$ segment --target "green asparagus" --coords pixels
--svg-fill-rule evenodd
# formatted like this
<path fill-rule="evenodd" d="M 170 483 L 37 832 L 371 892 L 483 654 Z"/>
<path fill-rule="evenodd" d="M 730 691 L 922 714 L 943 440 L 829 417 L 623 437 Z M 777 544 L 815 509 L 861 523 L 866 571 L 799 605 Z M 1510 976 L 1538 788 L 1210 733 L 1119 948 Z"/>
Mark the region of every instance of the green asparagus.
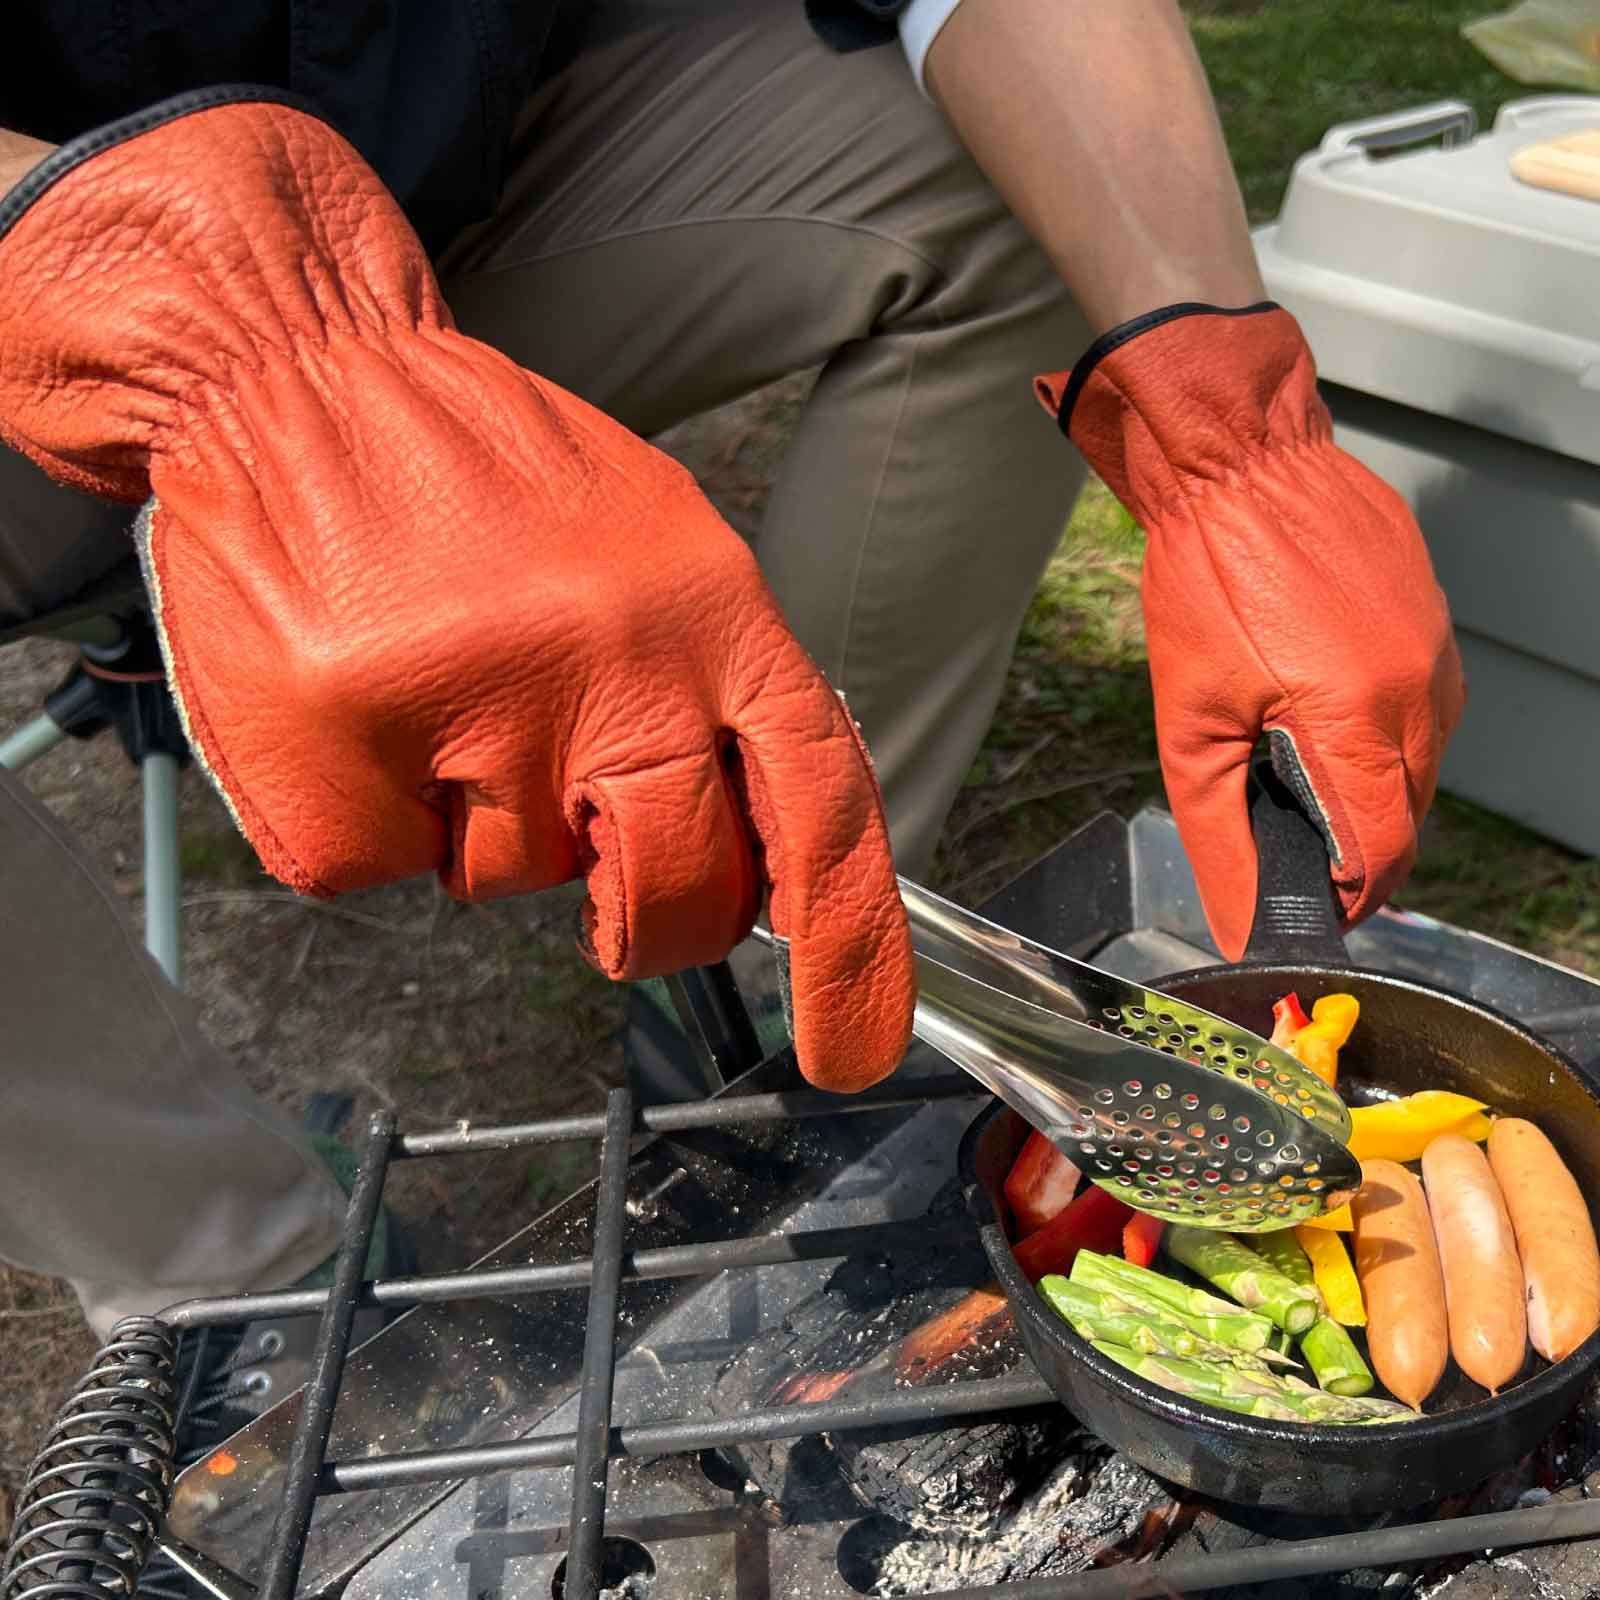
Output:
<path fill-rule="evenodd" d="M 1300 1287 L 1315 1290 L 1314 1270 L 1308 1256 L 1296 1238 L 1292 1227 L 1252 1236 L 1247 1244 L 1271 1267 Z"/>
<path fill-rule="evenodd" d="M 1321 1314 L 1321 1302 L 1315 1288 L 1297 1284 L 1232 1235 L 1175 1224 L 1167 1229 L 1163 1244 L 1172 1257 L 1249 1309 L 1257 1310 L 1291 1335 L 1301 1335 Z"/>
<path fill-rule="evenodd" d="M 1102 1341 L 1090 1341 L 1096 1350 L 1142 1378 L 1190 1398 L 1255 1416 L 1317 1424 L 1343 1425 L 1406 1420 L 1414 1414 L 1396 1402 L 1333 1395 L 1291 1379 L 1281 1379 L 1188 1359 L 1146 1354 Z"/>
<path fill-rule="evenodd" d="M 1373 1376 L 1347 1331 L 1333 1319 L 1323 1315 L 1301 1336 L 1300 1349 L 1322 1389 L 1339 1396 L 1365 1396 L 1374 1386 Z"/>
<path fill-rule="evenodd" d="M 1137 1305 L 1111 1293 L 1093 1291 L 1058 1275 L 1047 1275 L 1036 1285 L 1041 1296 L 1083 1339 L 1098 1339 L 1142 1353 L 1192 1357 L 1249 1368 L 1265 1369 L 1271 1362 L 1284 1360 L 1267 1350 L 1257 1355 L 1214 1341 L 1178 1321 L 1153 1304 Z"/>
<path fill-rule="evenodd" d="M 1085 1339 L 1099 1339 L 1144 1353 L 1183 1356 L 1208 1356 L 1218 1348 L 1192 1331 L 1166 1319 L 1141 1314 L 1139 1310 L 1114 1295 L 1095 1293 L 1058 1275 L 1041 1277 L 1036 1289 L 1049 1305 Z"/>
<path fill-rule="evenodd" d="M 1322 1389 L 1344 1397 L 1365 1396 L 1374 1386 L 1373 1376 L 1346 1330 L 1324 1313 L 1300 1338 L 1300 1349 Z M 1290 1229 L 1253 1236 L 1248 1246 L 1292 1283 L 1316 1291 L 1313 1265 Z"/>
<path fill-rule="evenodd" d="M 1212 1343 L 1248 1354 L 1265 1353 L 1274 1330 L 1265 1317 L 1244 1310 L 1238 1305 L 1123 1260 L 1080 1249 L 1071 1270 L 1070 1281 L 1091 1292 L 1111 1294 L 1143 1313 L 1161 1320 L 1174 1321 Z"/>

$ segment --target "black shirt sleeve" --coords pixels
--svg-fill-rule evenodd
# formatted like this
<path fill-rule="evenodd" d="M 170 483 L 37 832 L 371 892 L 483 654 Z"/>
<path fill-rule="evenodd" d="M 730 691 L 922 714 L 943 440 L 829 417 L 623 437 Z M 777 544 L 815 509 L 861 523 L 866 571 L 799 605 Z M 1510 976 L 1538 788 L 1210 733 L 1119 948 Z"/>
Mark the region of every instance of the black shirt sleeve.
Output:
<path fill-rule="evenodd" d="M 852 51 L 892 42 L 897 36 L 896 18 L 909 6 L 910 0 L 805 0 L 807 15 L 816 31 L 825 42 L 837 51 Z"/>

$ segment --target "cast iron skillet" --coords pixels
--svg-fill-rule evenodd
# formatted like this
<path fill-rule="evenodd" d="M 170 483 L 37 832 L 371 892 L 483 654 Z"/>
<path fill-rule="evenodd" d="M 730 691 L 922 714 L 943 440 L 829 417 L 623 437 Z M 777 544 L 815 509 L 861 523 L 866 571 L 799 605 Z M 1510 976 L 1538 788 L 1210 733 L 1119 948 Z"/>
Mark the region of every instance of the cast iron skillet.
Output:
<path fill-rule="evenodd" d="M 1452 1369 L 1418 1420 L 1381 1427 L 1320 1427 L 1259 1420 L 1209 1407 L 1135 1378 L 1097 1354 L 1041 1301 L 1014 1264 L 1002 1180 L 1029 1129 L 998 1101 L 969 1128 L 958 1156 L 964 1192 L 992 1267 L 1008 1297 L 1025 1346 L 1044 1379 L 1088 1428 L 1153 1473 L 1184 1487 L 1234 1503 L 1340 1515 L 1416 1506 L 1465 1490 L 1537 1448 L 1572 1407 L 1600 1355 L 1600 1332 L 1555 1367 L 1532 1355 L 1517 1381 L 1493 1398 Z M 1350 991 L 1361 1001 L 1360 1023 L 1341 1056 L 1340 1090 L 1352 1104 L 1388 1092 L 1443 1088 L 1474 1095 L 1497 1112 L 1531 1118 L 1553 1140 L 1586 1194 L 1600 1198 L 1600 1086 L 1557 1049 L 1510 1019 L 1447 990 L 1349 965 L 1334 913 L 1322 838 L 1268 771 L 1253 789 L 1252 810 L 1262 868 L 1256 920 L 1244 962 L 1189 971 L 1158 982 L 1164 991 L 1267 1033 L 1274 1000 L 1293 988 L 1307 1008 L 1325 992 Z"/>

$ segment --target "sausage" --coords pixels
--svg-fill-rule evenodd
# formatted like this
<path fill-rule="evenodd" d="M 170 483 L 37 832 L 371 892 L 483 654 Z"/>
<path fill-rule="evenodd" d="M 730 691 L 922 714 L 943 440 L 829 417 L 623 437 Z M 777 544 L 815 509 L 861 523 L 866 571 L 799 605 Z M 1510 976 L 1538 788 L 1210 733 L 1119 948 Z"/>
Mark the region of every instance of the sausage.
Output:
<path fill-rule="evenodd" d="M 1528 1331 L 1533 1347 L 1550 1362 L 1563 1359 L 1600 1327 L 1600 1254 L 1590 1213 L 1579 1187 L 1548 1138 L 1533 1124 L 1517 1118 L 1496 1119 L 1488 1140 L 1488 1158 L 1506 1202 L 1522 1261 Z"/>
<path fill-rule="evenodd" d="M 1443 1281 L 1430 1218 L 1420 1182 L 1407 1169 L 1392 1161 L 1377 1159 L 1362 1164 L 1363 1185 L 1351 1204 L 1354 1226 L 1356 1268 L 1366 1300 L 1368 1347 L 1376 1373 L 1391 1393 L 1416 1410 L 1435 1388 L 1448 1363 L 1449 1343 Z"/>
<path fill-rule="evenodd" d="M 1523 1273 L 1512 1225 L 1499 1185 L 1481 1148 L 1461 1135 L 1444 1134 L 1429 1142 L 1421 1158 L 1422 1174 L 1443 1276 L 1451 1352 L 1461 1371 L 1494 1394 L 1517 1375 L 1526 1357 L 1527 1323 L 1523 1300 Z"/>

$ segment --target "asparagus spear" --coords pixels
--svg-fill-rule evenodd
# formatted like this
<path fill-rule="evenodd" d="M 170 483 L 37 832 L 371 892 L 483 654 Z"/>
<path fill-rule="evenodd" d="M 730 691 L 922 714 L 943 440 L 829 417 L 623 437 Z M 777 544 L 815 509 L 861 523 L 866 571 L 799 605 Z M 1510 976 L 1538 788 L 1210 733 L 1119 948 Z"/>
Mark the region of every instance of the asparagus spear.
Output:
<path fill-rule="evenodd" d="M 1243 1353 L 1258 1354 L 1266 1350 L 1273 1331 L 1269 1321 L 1234 1304 L 1150 1270 L 1115 1258 L 1080 1250 L 1070 1273 L 1070 1281 L 1088 1290 L 1114 1295 L 1140 1312 L 1164 1320 L 1176 1322 L 1209 1341 Z"/>
<path fill-rule="evenodd" d="M 1256 1416 L 1318 1424 L 1355 1424 L 1404 1420 L 1415 1414 L 1394 1402 L 1336 1396 L 1289 1379 L 1276 1379 L 1194 1360 L 1141 1353 L 1102 1341 L 1091 1341 L 1095 1350 L 1146 1380 L 1200 1401 Z"/>
<path fill-rule="evenodd" d="M 1287 1406 L 1291 1404 L 1288 1391 L 1268 1381 L 1264 1376 L 1221 1365 L 1178 1357 L 1144 1353 L 1097 1339 L 1088 1341 L 1097 1351 L 1150 1381 L 1190 1397 L 1220 1403 L 1230 1400 L 1249 1401 L 1259 1398 L 1272 1400 Z"/>
<path fill-rule="evenodd" d="M 1166 1231 L 1165 1246 L 1170 1255 L 1246 1307 L 1256 1309 L 1290 1334 L 1302 1335 L 1320 1316 L 1321 1303 L 1315 1288 L 1298 1285 L 1233 1236 L 1175 1224 Z"/>
<path fill-rule="evenodd" d="M 1297 1240 L 1292 1227 L 1251 1236 L 1247 1246 L 1253 1249 L 1271 1267 L 1302 1288 L 1315 1289 L 1314 1271 L 1308 1256 Z"/>
<path fill-rule="evenodd" d="M 1046 1302 L 1086 1340 L 1097 1339 L 1143 1353 L 1194 1357 L 1220 1363 L 1264 1369 L 1271 1360 L 1281 1360 L 1268 1350 L 1257 1356 L 1217 1342 L 1167 1316 L 1159 1307 L 1135 1305 L 1114 1294 L 1091 1290 L 1058 1275 L 1047 1275 L 1036 1287 Z"/>
<path fill-rule="evenodd" d="M 1341 1396 L 1310 1388 L 1305 1394 L 1295 1393 L 1289 1402 L 1298 1407 L 1304 1420 L 1322 1423 L 1338 1424 L 1403 1421 L 1413 1418 L 1418 1414 L 1397 1403 L 1373 1397 Z"/>
<path fill-rule="evenodd" d="M 1366 1396 L 1374 1386 L 1373 1375 L 1347 1332 L 1338 1322 L 1324 1314 L 1300 1338 L 1300 1348 L 1322 1390 L 1345 1397 Z M 1303 1287 L 1315 1288 L 1315 1273 L 1311 1260 L 1290 1229 L 1253 1236 L 1248 1246 L 1291 1281 Z"/>
<path fill-rule="evenodd" d="M 1373 1375 L 1345 1329 L 1324 1313 L 1300 1338 L 1300 1347 L 1319 1385 L 1327 1392 L 1346 1397 L 1365 1396 L 1374 1387 Z M 1253 1236 L 1248 1246 L 1279 1272 L 1301 1287 L 1315 1289 L 1315 1273 L 1311 1260 L 1290 1229 Z"/>
<path fill-rule="evenodd" d="M 1339 1396 L 1364 1396 L 1373 1388 L 1373 1376 L 1347 1331 L 1330 1317 L 1322 1316 L 1301 1336 L 1300 1348 L 1321 1388 Z"/>
<path fill-rule="evenodd" d="M 1365 1420 L 1390 1421 L 1406 1420 L 1420 1414 L 1400 1403 L 1384 1397 L 1376 1396 L 1337 1395 L 1314 1387 L 1291 1375 L 1284 1375 L 1281 1382 L 1299 1398 L 1310 1397 L 1320 1401 L 1331 1409 Z"/>
<path fill-rule="evenodd" d="M 1098 1339 L 1144 1353 L 1183 1356 L 1208 1356 L 1218 1348 L 1182 1325 L 1145 1314 L 1114 1295 L 1096 1293 L 1055 1274 L 1040 1279 L 1036 1289 L 1049 1305 L 1085 1339 Z"/>

